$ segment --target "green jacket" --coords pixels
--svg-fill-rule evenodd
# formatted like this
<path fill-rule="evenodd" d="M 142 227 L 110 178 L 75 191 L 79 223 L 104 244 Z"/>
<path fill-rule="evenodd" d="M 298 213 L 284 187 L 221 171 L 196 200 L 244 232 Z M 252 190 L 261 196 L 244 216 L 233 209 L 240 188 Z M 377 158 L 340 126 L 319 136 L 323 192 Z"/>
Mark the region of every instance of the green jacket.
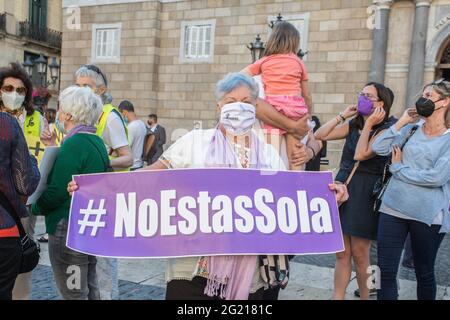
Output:
<path fill-rule="evenodd" d="M 104 144 L 101 138 L 93 134 L 83 133 L 78 133 L 66 140 L 62 146 L 49 175 L 47 183 L 48 186 L 46 190 L 32 207 L 32 213 L 36 215 L 44 215 L 46 225 L 47 233 L 53 235 L 60 220 L 69 217 L 71 198 L 67 190 L 67 185 L 72 179 L 73 175 L 97 173 L 106 171 L 109 161 L 107 152 Z"/>

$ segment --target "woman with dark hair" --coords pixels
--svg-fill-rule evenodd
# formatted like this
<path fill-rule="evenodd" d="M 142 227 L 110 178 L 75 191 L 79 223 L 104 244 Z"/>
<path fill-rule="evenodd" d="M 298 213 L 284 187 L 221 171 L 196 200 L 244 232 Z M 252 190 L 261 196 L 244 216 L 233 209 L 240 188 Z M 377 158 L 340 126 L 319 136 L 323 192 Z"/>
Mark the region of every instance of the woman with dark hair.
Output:
<path fill-rule="evenodd" d="M 0 300 L 8 300 L 12 298 L 12 291 L 19 271 L 21 260 L 21 246 L 18 227 L 13 216 L 24 218 L 28 215 L 26 208 L 21 200 L 21 196 L 27 196 L 33 193 L 39 181 L 40 176 L 38 171 L 36 159 L 29 154 L 24 135 L 17 120 L 24 108 L 30 108 L 32 89 L 31 83 L 27 75 L 19 65 L 13 64 L 8 68 L 0 69 L 0 157 Z"/>
<path fill-rule="evenodd" d="M 1 90 L 0 97 L 2 97 L 0 104 L 0 110 L 9 113 L 17 119 L 24 132 L 25 136 L 30 152 L 35 155 L 39 162 L 42 157 L 44 145 L 40 142 L 40 137 L 47 123 L 44 116 L 38 111 L 33 108 L 33 89 L 31 81 L 25 70 L 17 63 L 12 63 L 8 67 L 0 68 L 0 78 Z M 13 91 L 13 86 L 18 86 L 22 88 L 19 93 Z"/>
<path fill-rule="evenodd" d="M 391 90 L 381 84 L 371 82 L 364 86 L 363 91 L 359 94 L 357 106 L 350 106 L 315 132 L 316 139 L 324 141 L 346 139 L 341 160 L 340 169 L 335 180 L 347 184 L 350 199 L 340 207 L 340 214 L 342 230 L 344 235 L 345 251 L 336 254 L 336 262 L 333 299 L 344 299 L 347 286 L 350 280 L 352 268 L 352 257 L 355 264 L 358 283 L 361 299 L 369 299 L 369 289 L 367 282 L 369 275 L 367 271 L 370 264 L 370 249 L 371 241 L 376 239 L 377 234 L 378 218 L 373 209 L 374 204 L 373 189 L 382 176 L 389 157 L 377 156 L 372 149 L 372 145 L 375 139 L 395 122 L 395 118 L 389 116 L 394 96 Z M 345 120 L 354 117 L 349 123 Z"/>
<path fill-rule="evenodd" d="M 33 89 L 31 81 L 25 70 L 17 63 L 12 63 L 7 67 L 0 68 L 0 78 L 1 90 L 0 97 L 2 97 L 0 104 L 0 110 L 8 113 L 18 118 L 22 115 L 24 109 L 26 110 L 26 114 L 29 115 L 33 114 L 34 110 L 32 106 L 32 99 Z M 13 90 L 14 86 L 16 86 L 21 90 L 14 92 Z"/>
<path fill-rule="evenodd" d="M 39 112 L 34 110 L 32 101 L 33 97 L 33 89 L 31 81 L 25 70 L 17 63 L 12 63 L 8 66 L 0 69 L 0 111 L 7 113 L 17 119 L 19 127 L 22 129 L 29 152 L 37 158 L 38 164 L 43 154 L 44 146 L 40 139 L 40 135 L 44 131 L 46 124 L 46 120 Z M 31 282 L 31 273 L 27 273 L 19 276 L 16 281 L 16 285 L 14 289 L 14 299 L 28 299 Z M 34 236 L 34 227 L 36 220 L 35 216 L 30 216 L 22 221 L 25 229 L 31 238 Z"/>

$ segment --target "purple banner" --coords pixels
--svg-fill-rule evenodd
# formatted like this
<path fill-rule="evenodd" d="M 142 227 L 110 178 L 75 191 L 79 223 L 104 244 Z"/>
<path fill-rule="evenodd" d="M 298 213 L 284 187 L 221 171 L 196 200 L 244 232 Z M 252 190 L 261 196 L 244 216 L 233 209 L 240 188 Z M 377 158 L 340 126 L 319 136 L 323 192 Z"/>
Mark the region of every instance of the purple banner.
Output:
<path fill-rule="evenodd" d="M 343 251 L 343 242 L 335 194 L 327 187 L 332 181 L 332 172 L 291 172 L 285 171 L 273 172 L 238 169 L 182 169 L 178 170 L 144 171 L 139 172 L 84 175 L 74 177 L 80 189 L 73 195 L 67 240 L 67 246 L 77 251 L 97 256 L 143 258 L 247 254 L 317 254 Z"/>

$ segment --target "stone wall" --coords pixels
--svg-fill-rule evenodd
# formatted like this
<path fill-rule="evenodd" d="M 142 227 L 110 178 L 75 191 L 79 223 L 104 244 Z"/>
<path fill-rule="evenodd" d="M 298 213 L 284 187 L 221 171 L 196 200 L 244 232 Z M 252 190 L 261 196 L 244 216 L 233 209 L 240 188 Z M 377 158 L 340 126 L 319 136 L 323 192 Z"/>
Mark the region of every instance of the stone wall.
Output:
<path fill-rule="evenodd" d="M 92 34 L 92 23 L 109 23 L 122 22 L 121 64 L 104 64 L 100 65 L 108 75 L 111 84 L 110 88 L 117 104 L 123 99 L 132 100 L 142 117 L 153 111 L 160 116 L 162 124 L 168 127 L 168 139 L 176 128 L 192 129 L 194 121 L 201 120 L 204 128 L 213 126 L 216 118 L 214 95 L 215 83 L 228 72 L 237 72 L 251 62 L 250 52 L 245 45 L 253 41 L 256 34 L 261 34 L 263 41 L 267 40 L 269 31 L 268 18 L 281 12 L 286 17 L 296 14 L 309 13 L 308 54 L 305 61 L 310 75 L 310 87 L 313 94 L 314 112 L 323 122 L 332 118 L 348 104 L 356 103 L 356 94 L 367 80 L 370 66 L 372 33 L 366 26 L 368 17 L 367 10 L 372 0 L 306 0 L 302 1 L 234 0 L 193 0 L 159 4 L 155 1 L 137 3 L 83 7 L 81 11 L 81 31 L 64 29 L 63 44 L 62 87 L 73 82 L 73 73 L 79 65 L 90 62 Z M 212 63 L 179 63 L 181 26 L 182 21 L 210 20 L 214 18 L 216 23 L 215 34 L 214 57 Z M 339 159 L 342 142 L 331 142 L 329 146 L 329 156 L 332 168 L 336 167 Z"/>
<path fill-rule="evenodd" d="M 30 52 L 36 54 L 42 54 L 49 57 L 59 57 L 58 53 L 44 45 L 37 43 L 32 43 L 24 42 L 19 36 L 19 22 L 29 20 L 29 0 L 2 0 L 0 3 L 0 13 L 7 12 L 7 21 L 6 23 L 7 33 L 0 38 L 0 65 L 4 66 L 11 62 L 16 62 L 23 63 L 24 59 L 24 51 Z M 62 0 L 48 0 L 48 6 L 47 27 L 57 31 L 61 31 L 62 23 Z M 56 108 L 57 102 L 57 94 L 58 86 L 54 87 L 52 86 L 48 88 L 52 93 L 53 97 L 49 104 L 52 107 Z M 50 80 L 50 75 L 47 79 Z M 50 73 L 48 69 L 48 74 Z"/>
<path fill-rule="evenodd" d="M 245 46 L 254 40 L 256 34 L 260 34 L 263 42 L 267 41 L 269 16 L 276 16 L 279 12 L 286 18 L 305 14 L 308 28 L 307 45 L 308 54 L 305 61 L 310 77 L 309 83 L 313 98 L 314 107 L 313 111 L 323 123 L 332 118 L 349 104 L 356 104 L 356 95 L 368 80 L 372 50 L 372 32 L 367 26 L 373 0 L 212 0 L 166 1 L 151 0 L 136 3 L 88 6 L 81 9 L 81 30 L 64 30 L 63 45 L 62 87 L 73 82 L 73 72 L 82 64 L 91 62 L 92 23 L 111 23 L 122 22 L 122 43 L 120 64 L 100 64 L 101 68 L 107 73 L 115 105 L 125 98 L 131 100 L 137 108 L 139 116 L 144 117 L 150 113 L 157 113 L 160 117 L 160 122 L 168 128 L 168 142 L 176 128 L 191 129 L 196 121 L 202 121 L 204 127 L 213 127 L 216 117 L 214 93 L 215 83 L 228 72 L 237 72 L 251 62 L 250 52 Z M 394 92 L 396 97 L 392 111 L 393 115 L 400 115 L 405 106 L 405 101 L 415 7 L 413 1 L 394 1 L 390 10 L 386 75 L 385 82 Z M 211 63 L 185 63 L 180 60 L 181 26 L 184 22 L 210 20 L 215 20 L 214 55 Z M 434 0 L 430 11 L 427 50 L 433 45 L 432 40 L 443 30 L 450 29 L 447 25 L 436 28 L 435 24 L 450 11 L 450 0 Z M 329 143 L 328 155 L 331 169 L 338 167 L 343 141 Z M 427 66 L 424 82 L 434 79 L 434 62 Z"/>
<path fill-rule="evenodd" d="M 148 113 L 151 107 L 155 107 L 157 98 L 157 79 L 159 59 L 159 25 L 158 14 L 161 5 L 157 2 L 146 2 L 105 6 L 85 7 L 81 8 L 81 30 L 70 30 L 63 24 L 63 36 L 61 82 L 62 89 L 73 83 L 73 74 L 81 64 L 91 63 L 92 24 L 113 23 L 122 22 L 121 43 L 121 62 L 114 64 L 98 64 L 106 74 L 109 82 L 109 88 L 115 99 L 116 104 L 125 99 L 132 101 L 137 108 L 138 114 L 142 116 Z"/>

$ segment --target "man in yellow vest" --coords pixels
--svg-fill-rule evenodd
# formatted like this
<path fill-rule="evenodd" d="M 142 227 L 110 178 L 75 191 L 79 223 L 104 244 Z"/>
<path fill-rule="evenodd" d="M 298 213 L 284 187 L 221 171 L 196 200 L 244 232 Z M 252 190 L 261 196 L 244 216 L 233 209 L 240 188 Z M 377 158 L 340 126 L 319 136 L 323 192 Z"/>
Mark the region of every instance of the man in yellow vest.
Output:
<path fill-rule="evenodd" d="M 111 166 L 118 171 L 132 167 L 133 159 L 127 136 L 126 126 L 119 110 L 111 104 L 112 100 L 107 92 L 107 78 L 98 67 L 91 65 L 84 65 L 75 73 L 76 85 L 81 86 L 89 87 L 102 98 L 104 105 L 103 112 L 99 119 L 97 127 L 97 135 L 103 139 L 111 157 Z"/>
<path fill-rule="evenodd" d="M 104 104 L 103 112 L 99 119 L 97 127 L 97 135 L 101 137 L 106 145 L 111 156 L 111 165 L 115 170 L 120 171 L 129 169 L 133 163 L 133 158 L 128 142 L 126 126 L 120 112 L 111 104 L 112 100 L 110 95 L 106 92 L 108 83 L 105 75 L 97 66 L 91 65 L 83 65 L 76 71 L 75 76 L 76 85 L 81 86 L 88 87 L 101 97 Z M 97 257 L 97 275 L 99 284 L 100 298 L 103 300 L 114 300 L 118 299 L 118 282 L 117 259 Z"/>
<path fill-rule="evenodd" d="M 23 126 L 24 134 L 31 154 L 33 154 L 37 159 L 39 165 L 42 158 L 44 152 L 45 146 L 41 141 L 40 137 L 42 132 L 44 131 L 45 125 L 45 119 L 39 111 L 35 110 L 30 114 L 27 113 Z"/>
<path fill-rule="evenodd" d="M 47 88 L 43 87 L 38 87 L 33 90 L 32 99 L 33 110 L 29 111 L 28 109 L 24 122 L 24 126 L 23 126 L 25 137 L 27 141 L 29 150 L 38 160 L 39 165 L 42 158 L 45 147 L 42 140 L 41 141 L 41 136 L 47 124 L 44 115 L 46 109 L 50 99 L 52 97 Z"/>

